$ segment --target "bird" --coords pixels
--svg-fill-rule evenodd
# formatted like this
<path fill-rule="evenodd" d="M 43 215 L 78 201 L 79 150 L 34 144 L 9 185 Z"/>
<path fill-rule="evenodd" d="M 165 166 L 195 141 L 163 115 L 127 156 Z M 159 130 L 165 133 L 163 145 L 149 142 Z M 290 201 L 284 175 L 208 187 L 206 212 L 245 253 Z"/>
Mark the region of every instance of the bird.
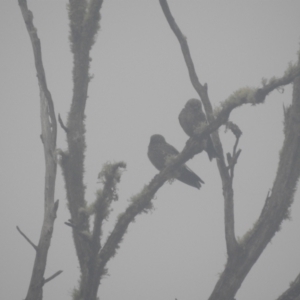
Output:
<path fill-rule="evenodd" d="M 202 109 L 202 104 L 200 100 L 193 98 L 186 102 L 185 107 L 181 111 L 178 117 L 180 125 L 186 134 L 191 137 L 195 134 L 195 130 L 207 124 L 206 116 Z M 206 144 L 204 149 L 207 153 L 210 160 L 217 157 L 217 154 L 212 141 L 210 135 L 206 140 Z"/>
<path fill-rule="evenodd" d="M 165 139 L 162 135 L 158 134 L 151 135 L 150 142 L 148 148 L 148 157 L 151 162 L 158 170 L 162 170 L 167 164 L 168 158 L 176 157 L 179 153 L 177 149 L 171 145 L 167 143 Z M 180 166 L 176 174 L 175 178 L 182 182 L 195 188 L 200 189 L 201 185 L 205 182 L 190 169 L 184 164 Z"/>

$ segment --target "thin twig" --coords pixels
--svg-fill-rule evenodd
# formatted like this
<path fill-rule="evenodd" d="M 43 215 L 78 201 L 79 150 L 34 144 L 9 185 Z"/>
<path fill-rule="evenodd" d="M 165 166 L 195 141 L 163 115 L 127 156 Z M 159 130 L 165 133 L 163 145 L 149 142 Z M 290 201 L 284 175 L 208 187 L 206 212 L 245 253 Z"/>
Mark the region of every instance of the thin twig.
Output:
<path fill-rule="evenodd" d="M 235 165 L 237 164 L 237 161 L 239 157 L 242 150 L 240 148 L 235 154 L 232 160 L 232 164 L 230 168 L 230 172 L 231 180 L 233 180 L 234 174 Z"/>
<path fill-rule="evenodd" d="M 44 284 L 45 284 L 53 279 L 59 275 L 64 271 L 60 270 L 58 271 L 48 278 L 44 280 Z"/>
<path fill-rule="evenodd" d="M 236 140 L 235 144 L 233 148 L 233 159 L 237 154 L 237 150 L 236 152 L 239 141 L 240 138 L 238 138 L 240 137 L 236 138 Z M 238 151 L 239 153 L 239 150 Z"/>
<path fill-rule="evenodd" d="M 58 120 L 61 127 L 66 133 L 68 133 L 68 129 L 64 124 L 61 118 L 60 114 L 58 114 Z"/>
<path fill-rule="evenodd" d="M 238 126 L 232 122 L 230 121 L 229 120 L 226 124 L 226 132 L 228 128 L 231 132 L 235 135 L 236 139 L 233 149 L 233 150 L 232 154 L 228 153 L 227 154 L 228 165 L 227 168 L 229 170 L 230 174 L 231 181 L 233 181 L 234 173 L 234 169 L 238 159 L 241 152 L 241 150 L 240 148 L 237 152 L 237 148 L 239 141 L 239 140 L 242 134 L 242 132 Z"/>
<path fill-rule="evenodd" d="M 226 124 L 226 128 L 225 133 L 228 129 L 231 130 L 233 134 L 234 134 L 236 138 L 239 138 L 242 134 L 242 132 L 238 126 L 239 125 L 237 125 L 234 123 L 230 121 L 229 120 Z"/>
<path fill-rule="evenodd" d="M 36 252 L 38 249 L 38 247 L 24 234 L 18 226 L 16 226 L 16 227 L 19 232 L 27 241 L 35 250 Z"/>
<path fill-rule="evenodd" d="M 64 222 L 64 224 L 74 229 L 74 232 L 81 236 L 83 238 L 90 243 L 91 241 L 91 234 L 89 232 L 80 230 L 79 228 L 78 230 L 78 227 L 70 222 Z"/>
<path fill-rule="evenodd" d="M 75 229 L 77 229 L 76 225 L 75 225 L 70 222 L 64 222 L 64 224 Z"/>

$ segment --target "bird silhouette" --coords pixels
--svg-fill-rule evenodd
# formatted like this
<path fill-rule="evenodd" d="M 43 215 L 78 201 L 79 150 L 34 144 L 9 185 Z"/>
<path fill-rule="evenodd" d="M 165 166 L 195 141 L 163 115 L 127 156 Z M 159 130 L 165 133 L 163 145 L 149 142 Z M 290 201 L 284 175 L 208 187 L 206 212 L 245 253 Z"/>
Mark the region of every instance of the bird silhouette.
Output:
<path fill-rule="evenodd" d="M 148 148 L 148 155 L 149 159 L 154 166 L 159 170 L 161 170 L 165 167 L 167 162 L 169 158 L 176 157 L 179 153 L 176 148 L 166 142 L 165 138 L 162 135 L 156 134 L 151 136 L 150 141 Z M 175 178 L 182 182 L 195 188 L 200 189 L 201 185 L 205 182 L 190 169 L 185 165 L 180 166 L 177 172 Z"/>
<path fill-rule="evenodd" d="M 192 137 L 195 133 L 196 129 L 207 124 L 206 116 L 203 111 L 201 101 L 195 98 L 188 100 L 184 107 L 181 111 L 178 118 L 180 124 L 182 128 L 188 136 Z M 217 156 L 213 143 L 210 136 L 205 140 L 206 144 L 204 149 L 207 153 L 210 161 Z"/>

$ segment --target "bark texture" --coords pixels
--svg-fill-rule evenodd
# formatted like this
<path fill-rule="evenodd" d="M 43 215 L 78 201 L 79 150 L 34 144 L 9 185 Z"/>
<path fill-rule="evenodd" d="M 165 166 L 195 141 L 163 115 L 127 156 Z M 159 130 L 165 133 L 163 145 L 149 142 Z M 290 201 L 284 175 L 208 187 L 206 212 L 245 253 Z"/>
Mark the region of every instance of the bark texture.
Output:
<path fill-rule="evenodd" d="M 31 278 L 26 300 L 41 300 L 43 295 L 43 285 L 54 277 L 44 280 L 45 267 L 46 269 L 47 256 L 51 241 L 54 223 L 58 206 L 58 200 L 54 202 L 56 171 L 57 167 L 56 156 L 56 141 L 57 127 L 52 98 L 47 86 L 45 74 L 43 66 L 40 41 L 38 37 L 36 29 L 33 24 L 33 17 L 32 12 L 28 10 L 26 0 L 19 0 L 19 4 L 26 27 L 30 37 L 33 49 L 35 63 L 40 93 L 40 112 L 42 133 L 41 134 L 41 138 L 44 147 L 45 167 L 44 210 L 44 219 L 38 245 L 34 247 L 36 251 L 36 254 Z M 61 274 L 61 271 L 56 272 Z"/>

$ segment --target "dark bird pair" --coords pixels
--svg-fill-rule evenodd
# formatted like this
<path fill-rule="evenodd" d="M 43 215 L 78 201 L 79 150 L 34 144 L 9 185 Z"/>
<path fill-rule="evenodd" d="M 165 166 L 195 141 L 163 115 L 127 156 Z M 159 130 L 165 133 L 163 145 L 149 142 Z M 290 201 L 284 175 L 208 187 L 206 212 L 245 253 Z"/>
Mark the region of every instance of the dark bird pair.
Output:
<path fill-rule="evenodd" d="M 181 126 L 187 135 L 192 136 L 194 135 L 196 129 L 202 126 L 207 123 L 206 116 L 202 110 L 202 106 L 201 102 L 197 99 L 189 99 L 179 115 L 179 121 Z M 165 167 L 167 162 L 169 158 L 176 157 L 179 153 L 176 148 L 166 142 L 165 138 L 162 135 L 156 134 L 151 136 L 150 141 L 148 148 L 148 156 L 153 165 L 159 170 L 161 170 Z M 190 169 L 184 164 L 179 169 L 177 173 L 176 179 L 186 184 L 194 187 L 200 189 L 201 185 L 205 182 Z M 216 156 L 215 150 L 212 142 L 210 136 L 205 143 L 205 150 L 208 155 L 210 160 Z"/>

